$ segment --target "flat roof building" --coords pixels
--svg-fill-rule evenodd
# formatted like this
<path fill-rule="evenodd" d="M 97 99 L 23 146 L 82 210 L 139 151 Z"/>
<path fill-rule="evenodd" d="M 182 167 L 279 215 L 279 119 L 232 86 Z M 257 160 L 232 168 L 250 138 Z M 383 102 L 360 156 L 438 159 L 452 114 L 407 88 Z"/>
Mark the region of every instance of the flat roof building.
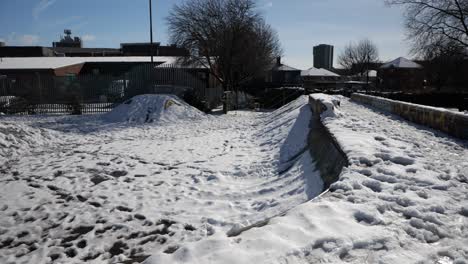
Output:
<path fill-rule="evenodd" d="M 160 42 L 156 42 L 151 45 L 151 43 L 121 43 L 121 51 L 124 56 L 152 56 L 150 55 L 157 56 L 186 56 L 190 54 L 186 49 L 175 46 L 177 45 L 163 46 Z"/>

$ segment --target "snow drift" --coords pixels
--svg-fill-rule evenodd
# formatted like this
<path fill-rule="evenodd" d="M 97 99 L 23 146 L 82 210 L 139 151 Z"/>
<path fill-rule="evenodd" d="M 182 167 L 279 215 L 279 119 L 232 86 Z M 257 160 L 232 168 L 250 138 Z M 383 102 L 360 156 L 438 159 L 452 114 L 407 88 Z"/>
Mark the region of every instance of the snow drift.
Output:
<path fill-rule="evenodd" d="M 149 123 L 175 122 L 179 120 L 190 120 L 204 118 L 204 113 L 186 103 L 175 95 L 151 95 L 147 94 L 145 95 L 138 95 L 128 100 L 108 113 L 103 115 L 105 121 L 116 122 Z"/>
<path fill-rule="evenodd" d="M 58 138 L 56 133 L 53 131 L 38 128 L 34 128 L 27 125 L 15 123 L 6 122 L 2 122 L 0 125 L 0 158 L 10 158 L 13 156 L 19 155 L 26 151 L 30 151 L 37 147 L 43 146 L 50 143 Z"/>

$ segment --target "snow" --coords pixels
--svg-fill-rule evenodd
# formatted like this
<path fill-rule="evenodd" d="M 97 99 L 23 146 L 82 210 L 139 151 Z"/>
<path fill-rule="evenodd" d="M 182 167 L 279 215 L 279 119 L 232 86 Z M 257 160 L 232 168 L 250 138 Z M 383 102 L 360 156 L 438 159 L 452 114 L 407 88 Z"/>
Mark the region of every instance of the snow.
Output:
<path fill-rule="evenodd" d="M 190 106 L 176 96 L 170 95 L 140 95 L 128 100 L 111 111 L 103 115 L 103 119 L 110 122 L 124 122 L 147 123 L 177 122 L 183 120 L 188 121 L 203 118 L 205 117 L 204 113 Z"/>
<path fill-rule="evenodd" d="M 0 58 L 0 69 L 55 69 L 72 65 L 80 64 L 88 62 L 151 62 L 151 57 L 147 56 L 143 57 L 139 56 L 127 56 L 125 57 L 38 57 L 16 58 L 12 58 L 8 57 L 4 58 Z M 154 56 L 154 61 L 161 63 L 172 63 L 176 62 L 177 57 L 172 57 Z"/>
<path fill-rule="evenodd" d="M 350 159 L 351 165 L 343 171 L 338 182 L 332 185 L 330 191 L 308 202 L 293 208 L 280 217 L 275 217 L 259 224 L 234 237 L 219 235 L 191 243 L 186 243 L 173 254 L 156 253 L 144 263 L 341 263 L 466 263 L 468 256 L 468 224 L 466 204 L 468 160 L 467 142 L 454 139 L 435 131 L 409 123 L 395 116 L 375 111 L 336 96 L 340 101 L 341 116 L 324 116 L 323 121 L 336 137 Z M 328 96 L 316 96 L 327 101 Z"/>
<path fill-rule="evenodd" d="M 417 68 L 422 68 L 422 66 L 412 61 L 402 57 L 400 57 L 396 59 L 387 63 L 386 63 L 380 67 L 381 69 L 392 68 Z"/>
<path fill-rule="evenodd" d="M 378 99 L 380 101 L 391 103 L 396 103 L 404 105 L 410 106 L 424 110 L 442 112 L 448 113 L 448 114 L 461 117 L 464 117 L 464 113 L 456 110 L 457 109 L 453 109 L 438 107 L 431 106 L 418 104 L 407 102 L 395 100 L 390 99 L 376 96 L 361 94 L 357 95 L 361 96 Z"/>
<path fill-rule="evenodd" d="M 325 69 L 312 67 L 307 70 L 305 70 L 301 72 L 301 76 L 319 76 L 335 77 L 339 77 L 339 75 L 330 71 L 329 71 Z"/>
<path fill-rule="evenodd" d="M 321 102 L 326 107 L 325 111 L 321 114 L 321 118 L 323 119 L 327 117 L 337 117 L 341 116 L 341 113 L 339 109 L 340 105 L 340 100 L 339 100 L 334 96 L 323 94 L 314 94 L 310 96 L 315 100 Z"/>
<path fill-rule="evenodd" d="M 23 262 L 48 263 L 53 259 L 61 263 L 89 261 L 93 263 L 115 263 L 121 261 L 141 261 L 154 252 L 173 252 L 184 244 L 203 240 L 209 237 L 222 237 L 234 227 L 245 227 L 267 220 L 317 196 L 323 191 L 323 184 L 307 149 L 307 137 L 311 115 L 306 96 L 272 113 L 241 111 L 221 116 L 206 116 L 184 104 L 173 96 L 136 96 L 129 105 L 123 105 L 106 115 L 68 116 L 2 117 L 2 125 L 18 127 L 16 139 L 28 136 L 27 131 L 53 135 L 41 140 L 48 144 L 35 145 L 18 141 L 17 145 L 28 145 L 21 154 L 1 165 L 2 176 L 0 187 L 0 263 Z M 151 105 L 160 109 L 152 113 L 153 122 L 146 122 L 146 111 Z M 160 110 L 168 101 L 175 101 L 166 110 Z M 11 131 L 0 130 L 5 139 Z M 142 110 L 143 115 L 133 110 Z M 116 118 L 109 122 L 109 117 Z"/>
<path fill-rule="evenodd" d="M 0 134 L 3 140 L 12 146 L 8 137 L 12 134 L 19 150 L 15 153 L 2 155 L 0 194 L 0 263 L 58 263 L 128 263 L 145 261 L 144 264 L 163 263 L 456 263 L 466 263 L 468 258 L 468 174 L 468 142 L 455 139 L 436 131 L 407 122 L 393 115 L 376 111 L 338 96 L 313 95 L 328 106 L 330 112 L 322 117 L 322 121 L 333 134 L 349 158 L 350 164 L 328 191 L 323 192 L 323 184 L 308 150 L 307 137 L 310 126 L 311 113 L 306 95 L 273 112 L 265 113 L 238 111 L 227 115 L 185 119 L 180 113 L 196 111 L 189 108 L 174 108 L 175 115 L 166 122 L 159 118 L 152 122 L 128 122 L 126 117 L 111 123 L 101 115 L 74 117 L 41 116 L 37 117 L 20 117 L 2 116 Z M 144 110 L 176 98 L 142 96 L 133 100 L 121 113 L 143 120 L 141 115 L 128 113 L 134 107 Z"/>
<path fill-rule="evenodd" d="M 41 147 L 52 143 L 57 136 L 56 132 L 38 128 L 33 128 L 26 125 L 3 122 L 0 123 L 0 165 L 15 157 L 21 154 L 37 147 Z"/>

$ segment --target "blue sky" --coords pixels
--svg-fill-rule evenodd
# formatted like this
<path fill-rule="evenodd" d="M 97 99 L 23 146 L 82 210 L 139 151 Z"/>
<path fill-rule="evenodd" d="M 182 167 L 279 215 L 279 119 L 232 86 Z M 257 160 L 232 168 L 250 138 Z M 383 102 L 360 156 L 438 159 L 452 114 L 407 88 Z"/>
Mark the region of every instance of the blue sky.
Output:
<path fill-rule="evenodd" d="M 338 54 L 347 43 L 368 37 L 378 45 L 381 60 L 387 60 L 402 56 L 408 56 L 409 46 L 405 39 L 401 9 L 386 7 L 383 0 L 258 0 L 258 5 L 268 22 L 278 31 L 285 55 L 284 63 L 303 69 L 311 67 L 313 63 L 312 52 L 313 46 L 322 43 L 335 45 L 335 61 Z M 85 47 L 118 47 L 121 42 L 138 42 L 149 41 L 148 30 L 148 0 L 0 0 L 0 41 L 6 41 L 8 45 L 37 45 L 50 46 L 53 41 L 57 41 L 65 28 L 71 29 L 74 34 L 83 37 Z M 173 5 L 183 0 L 153 0 L 153 15 L 155 40 L 167 44 L 167 31 L 164 19 Z"/>

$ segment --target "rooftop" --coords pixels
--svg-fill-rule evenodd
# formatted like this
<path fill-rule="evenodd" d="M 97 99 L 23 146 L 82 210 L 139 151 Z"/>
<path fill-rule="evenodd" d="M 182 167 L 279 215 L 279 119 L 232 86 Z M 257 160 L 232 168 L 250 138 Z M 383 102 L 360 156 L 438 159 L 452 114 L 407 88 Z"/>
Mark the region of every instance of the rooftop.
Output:
<path fill-rule="evenodd" d="M 122 56 L 120 57 L 31 57 L 9 58 L 0 58 L 0 70 L 13 69 L 55 69 L 78 64 L 90 62 L 151 62 L 151 56 L 139 57 L 127 57 Z M 159 63 L 164 63 L 175 62 L 177 57 L 168 57 L 154 56 L 154 62 Z"/>
<path fill-rule="evenodd" d="M 301 72 L 301 76 L 325 76 L 334 77 L 338 77 L 341 76 L 337 74 L 328 70 L 322 68 L 318 68 L 312 67 L 307 70 L 305 70 Z"/>
<path fill-rule="evenodd" d="M 272 69 L 275 71 L 300 71 L 300 70 L 284 64 L 280 64 L 282 65 L 277 65 Z"/>
<path fill-rule="evenodd" d="M 383 69 L 394 68 L 399 68 L 414 69 L 423 68 L 422 66 L 414 62 L 403 57 L 400 57 L 396 59 L 387 63 L 386 63 L 379 68 Z"/>

